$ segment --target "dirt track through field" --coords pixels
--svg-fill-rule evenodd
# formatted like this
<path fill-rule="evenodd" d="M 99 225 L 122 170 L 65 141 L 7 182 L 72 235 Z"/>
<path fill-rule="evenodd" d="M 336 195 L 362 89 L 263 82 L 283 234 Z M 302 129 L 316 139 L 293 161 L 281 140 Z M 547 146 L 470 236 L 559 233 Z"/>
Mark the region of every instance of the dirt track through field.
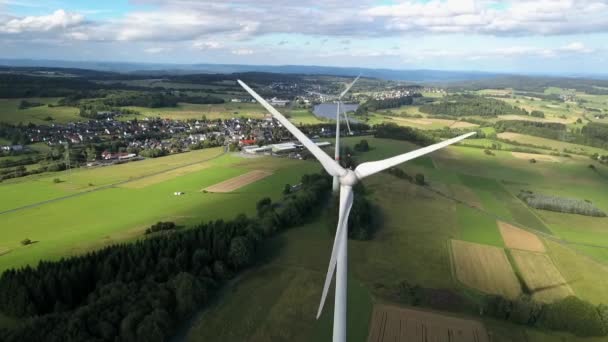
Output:
<path fill-rule="evenodd" d="M 244 174 L 224 181 L 203 189 L 209 192 L 218 192 L 220 193 L 231 192 L 247 185 L 255 182 L 271 175 L 272 175 L 272 172 L 260 170 L 255 170 Z"/>
<path fill-rule="evenodd" d="M 511 250 L 511 254 L 519 270 L 526 285 L 533 294 L 533 298 L 538 301 L 548 303 L 568 296 L 573 295 L 573 291 L 564 279 L 550 258 L 545 253 L 538 253 L 516 250 Z"/>
<path fill-rule="evenodd" d="M 486 293 L 500 295 L 512 299 L 516 298 L 522 292 L 517 278 L 505 253 L 504 249 L 496 247 L 479 244 L 457 240 L 452 240 L 451 246 L 453 258 L 453 266 L 455 270 L 455 274 L 459 281 L 468 286 L 479 290 Z"/>
<path fill-rule="evenodd" d="M 545 252 L 545 248 L 542 242 L 537 235 L 504 222 L 497 221 L 499 229 L 505 243 L 508 248 L 524 250 L 536 252 Z"/>
<path fill-rule="evenodd" d="M 419 310 L 415 310 L 380 304 L 374 305 L 374 308 L 368 338 L 368 342 L 423 342 L 431 341 L 450 342 L 488 342 L 489 340 L 486 330 L 482 323 L 472 320 L 457 318 L 436 313 Z"/>

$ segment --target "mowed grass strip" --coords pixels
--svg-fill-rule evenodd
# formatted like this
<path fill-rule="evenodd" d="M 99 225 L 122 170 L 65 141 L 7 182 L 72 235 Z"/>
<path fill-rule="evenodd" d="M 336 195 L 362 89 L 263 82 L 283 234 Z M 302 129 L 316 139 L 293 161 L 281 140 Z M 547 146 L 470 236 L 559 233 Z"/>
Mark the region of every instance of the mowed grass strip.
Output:
<path fill-rule="evenodd" d="M 573 291 L 564 279 L 550 258 L 545 254 L 516 250 L 512 250 L 511 254 L 526 285 L 532 294 L 535 300 L 548 303 L 568 296 L 573 295 Z"/>
<path fill-rule="evenodd" d="M 271 175 L 272 175 L 272 172 L 261 170 L 255 170 L 245 174 L 235 177 L 217 184 L 211 186 L 203 189 L 209 192 L 231 192 L 247 185 L 255 182 Z"/>
<path fill-rule="evenodd" d="M 483 324 L 475 320 L 463 319 L 426 311 L 409 309 L 381 304 L 374 305 L 374 308 L 370 328 L 370 332 L 367 342 L 415 342 L 438 341 L 481 342 L 486 342 L 490 340 Z"/>
<path fill-rule="evenodd" d="M 506 247 L 513 249 L 517 249 L 530 251 L 537 252 L 545 252 L 545 248 L 542 242 L 537 235 L 504 222 L 498 221 L 499 229 L 505 243 Z"/>
<path fill-rule="evenodd" d="M 468 286 L 486 293 L 501 295 L 507 298 L 516 298 L 522 292 L 516 276 L 509 262 L 505 251 L 501 248 L 472 243 L 458 240 L 452 240 L 451 245 L 455 274 L 459 281 Z"/>
<path fill-rule="evenodd" d="M 492 217 L 467 206 L 463 205 L 458 205 L 456 210 L 457 210 L 458 223 L 460 228 L 460 239 L 470 242 L 485 244 L 503 248 L 504 244 L 496 224 L 496 220 Z"/>
<path fill-rule="evenodd" d="M 140 179 L 123 184 L 122 187 L 131 188 L 137 189 L 142 188 L 175 178 L 181 176 L 203 170 L 211 166 L 211 164 L 203 162 L 203 163 L 191 165 L 172 170 L 151 176 Z"/>

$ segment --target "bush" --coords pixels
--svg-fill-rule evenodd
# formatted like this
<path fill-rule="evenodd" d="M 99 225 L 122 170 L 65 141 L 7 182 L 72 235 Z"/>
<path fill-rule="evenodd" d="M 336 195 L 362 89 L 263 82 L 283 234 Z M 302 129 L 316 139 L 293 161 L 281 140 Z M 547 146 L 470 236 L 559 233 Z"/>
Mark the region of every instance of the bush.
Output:
<path fill-rule="evenodd" d="M 419 173 L 418 172 L 415 176 L 415 183 L 418 185 L 424 185 L 426 184 L 424 175 Z"/>
<path fill-rule="evenodd" d="M 540 318 L 540 322 L 541 326 L 552 329 L 568 331 L 580 336 L 602 336 L 605 332 L 605 327 L 602 323 L 602 319 L 596 307 L 589 303 L 572 296 L 570 296 L 550 304 L 546 305 Z"/>
<path fill-rule="evenodd" d="M 25 246 L 28 245 L 32 244 L 32 241 L 28 238 L 25 239 L 21 241 L 21 245 Z"/>
<path fill-rule="evenodd" d="M 605 217 L 606 215 L 604 212 L 597 208 L 592 203 L 582 200 L 574 199 L 545 195 L 522 190 L 517 196 L 531 207 L 538 209 L 560 212 L 569 213 L 598 217 Z"/>
<path fill-rule="evenodd" d="M 57 178 L 54 178 L 53 181 L 53 183 L 57 184 L 62 182 L 61 179 Z"/>
<path fill-rule="evenodd" d="M 166 231 L 173 230 L 177 227 L 176 226 L 174 222 L 157 222 L 157 223 L 151 226 L 150 228 L 146 229 L 145 234 L 149 234 L 161 231 Z"/>
<path fill-rule="evenodd" d="M 528 161 L 531 163 L 536 163 L 537 161 L 533 158 Z"/>

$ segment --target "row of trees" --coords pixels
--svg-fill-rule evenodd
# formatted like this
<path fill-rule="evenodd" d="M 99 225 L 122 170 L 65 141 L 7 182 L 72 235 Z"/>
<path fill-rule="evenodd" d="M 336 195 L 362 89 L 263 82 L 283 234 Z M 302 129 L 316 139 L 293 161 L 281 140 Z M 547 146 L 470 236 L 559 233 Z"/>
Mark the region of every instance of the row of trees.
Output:
<path fill-rule="evenodd" d="M 608 335 L 608 306 L 603 304 L 595 305 L 573 296 L 566 297 L 549 304 L 534 301 L 530 294 L 524 294 L 514 299 L 510 299 L 497 295 L 487 295 L 479 301 L 474 301 L 467 297 L 446 289 L 437 289 L 425 288 L 407 281 L 403 281 L 388 289 L 388 295 L 405 304 L 414 306 L 429 307 L 436 309 L 460 312 L 465 311 L 495 318 L 517 324 L 560 331 L 566 331 L 579 336 L 603 336 Z"/>
<path fill-rule="evenodd" d="M 432 103 L 421 106 L 419 110 L 424 113 L 435 115 L 462 116 L 489 116 L 494 117 L 500 115 L 513 114 L 528 115 L 528 112 L 518 107 L 515 107 L 503 101 L 495 99 L 471 95 L 452 95 L 446 97 L 439 102 Z"/>
<path fill-rule="evenodd" d="M 429 145 L 434 143 L 434 139 L 421 131 L 415 128 L 399 126 L 394 123 L 385 123 L 375 126 L 375 138 L 382 138 L 398 140 L 403 140 L 411 142 L 418 145 Z"/>
<path fill-rule="evenodd" d="M 596 207 L 589 201 L 546 195 L 522 190 L 517 196 L 533 208 L 566 213 L 571 213 L 589 216 L 600 217 L 605 217 L 606 213 Z"/>
<path fill-rule="evenodd" d="M 528 295 L 523 295 L 516 299 L 510 300 L 500 296 L 491 295 L 484 298 L 483 313 L 495 318 L 509 321 L 513 323 L 569 332 L 579 336 L 603 336 L 608 335 L 608 306 L 601 304 L 595 306 L 572 295 L 549 304 L 545 304 L 535 301 Z"/>
<path fill-rule="evenodd" d="M 330 188 L 330 178 L 320 175 L 303 176 L 301 190 L 288 195 L 280 205 L 264 198 L 257 205 L 258 217 L 251 218 L 241 215 L 230 221 L 220 220 L 199 225 L 191 229 L 144 239 L 135 243 L 113 246 L 81 256 L 50 262 L 41 261 L 36 268 L 28 267 L 5 271 L 0 278 L 0 311 L 23 320 L 14 330 L 0 332 L 0 341 L 38 340 L 43 341 L 165 341 L 178 324 L 211 299 L 216 288 L 236 273 L 256 261 L 256 251 L 261 240 L 281 230 L 309 219 L 324 200 Z"/>
<path fill-rule="evenodd" d="M 420 97 L 420 94 L 416 94 L 413 96 L 405 96 L 396 98 L 380 99 L 370 99 L 365 102 L 359 106 L 354 115 L 364 115 L 369 112 L 373 112 L 378 110 L 394 108 L 398 108 L 402 106 L 408 105 L 412 105 L 415 97 Z"/>

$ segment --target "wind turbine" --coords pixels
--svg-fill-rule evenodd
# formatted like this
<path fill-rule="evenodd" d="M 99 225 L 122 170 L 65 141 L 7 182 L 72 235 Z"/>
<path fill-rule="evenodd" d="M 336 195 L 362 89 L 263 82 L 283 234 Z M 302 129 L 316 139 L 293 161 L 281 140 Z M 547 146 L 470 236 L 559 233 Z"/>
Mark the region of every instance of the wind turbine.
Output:
<path fill-rule="evenodd" d="M 335 298 L 333 328 L 333 342 L 346 342 L 347 294 L 347 245 L 348 241 L 347 230 L 348 217 L 353 203 L 353 186 L 361 180 L 367 177 L 412 159 L 419 157 L 460 141 L 476 133 L 472 132 L 403 154 L 383 160 L 363 163 L 357 166 L 355 170 L 343 168 L 337 161 L 333 160 L 303 133 L 265 100 L 242 81 L 238 80 L 239 84 L 267 110 L 309 150 L 319 161 L 327 172 L 331 175 L 338 178 L 340 186 L 339 217 L 327 274 L 317 315 L 317 320 L 321 315 L 328 291 L 335 271 L 336 275 Z"/>
<path fill-rule="evenodd" d="M 336 129 L 335 148 L 335 152 L 334 156 L 335 160 L 339 163 L 340 157 L 340 106 L 342 97 L 346 94 L 360 77 L 359 74 L 346 88 L 338 97 L 336 117 Z M 334 176 L 333 179 L 332 189 L 334 193 L 339 191 L 339 181 L 337 176 Z M 351 133 L 350 127 L 346 113 L 347 112 L 343 112 L 344 116 L 348 129 L 349 133 Z"/>

